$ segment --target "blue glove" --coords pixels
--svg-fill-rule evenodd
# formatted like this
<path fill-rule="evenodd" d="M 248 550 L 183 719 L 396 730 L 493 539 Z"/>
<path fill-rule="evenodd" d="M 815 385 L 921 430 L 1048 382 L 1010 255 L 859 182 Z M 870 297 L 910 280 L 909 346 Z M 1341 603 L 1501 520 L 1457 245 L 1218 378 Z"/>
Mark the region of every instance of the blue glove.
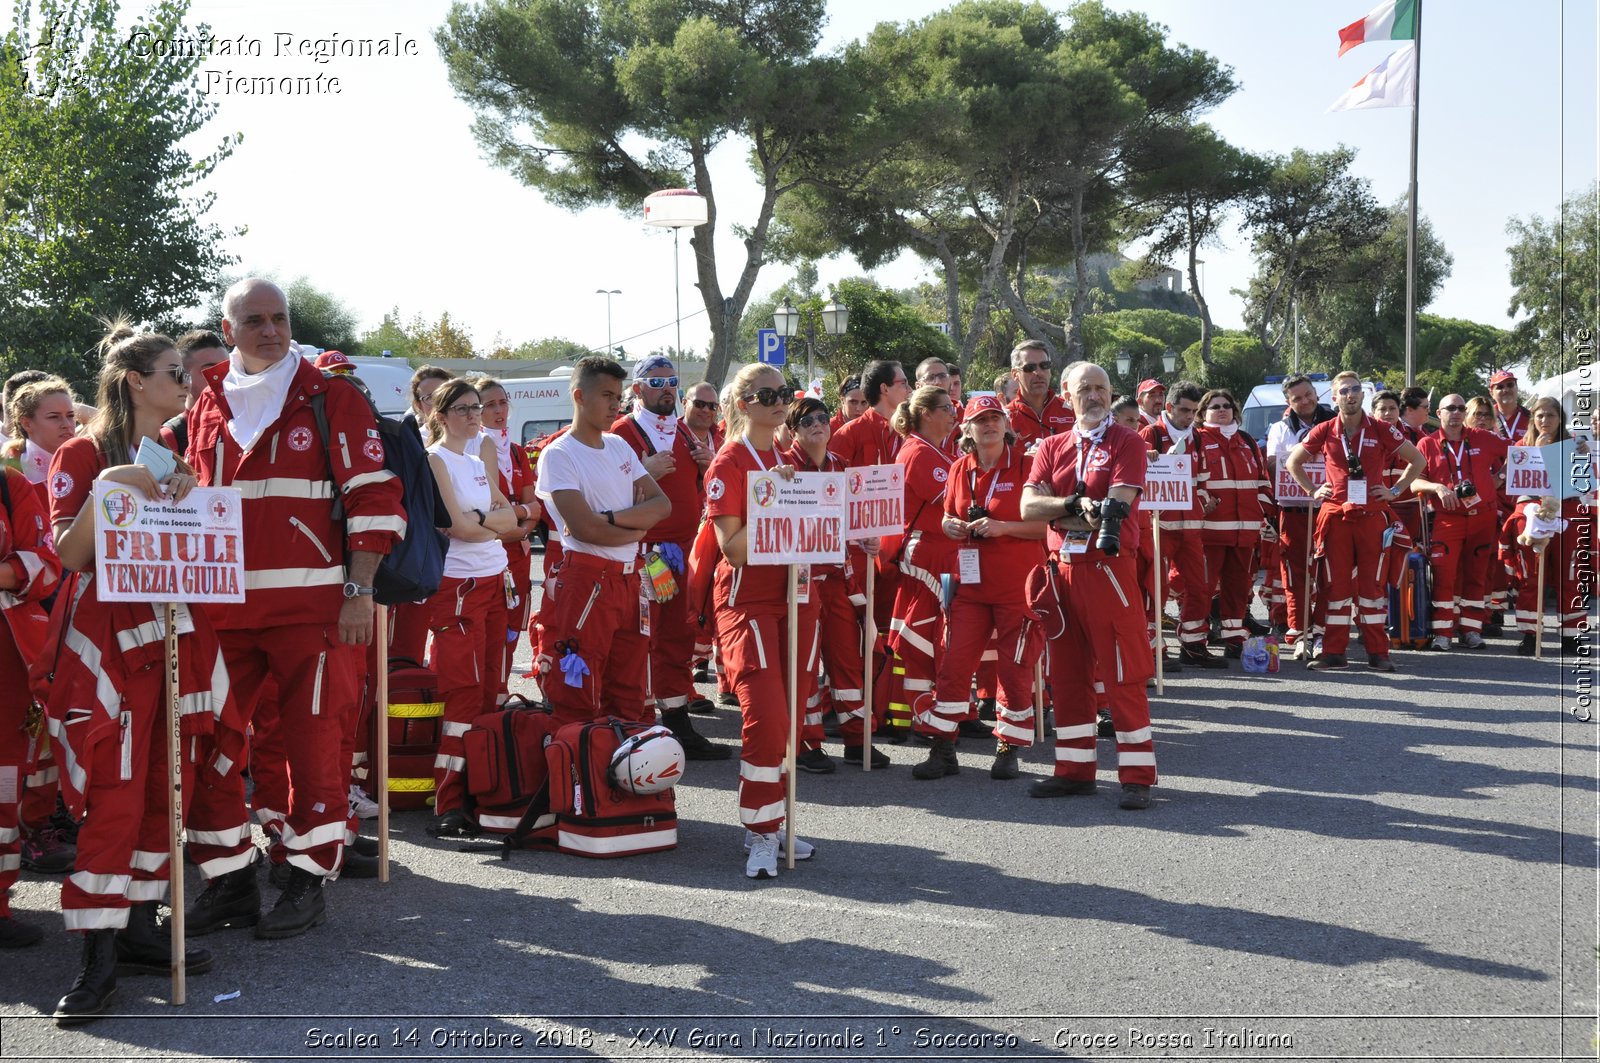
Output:
<path fill-rule="evenodd" d="M 681 576 L 685 570 L 685 560 L 682 550 L 676 545 L 672 543 L 661 543 L 655 549 L 674 573 Z"/>
<path fill-rule="evenodd" d="M 560 660 L 559 665 L 567 685 L 580 689 L 584 684 L 584 678 L 591 674 L 589 668 L 582 658 L 569 649 Z"/>

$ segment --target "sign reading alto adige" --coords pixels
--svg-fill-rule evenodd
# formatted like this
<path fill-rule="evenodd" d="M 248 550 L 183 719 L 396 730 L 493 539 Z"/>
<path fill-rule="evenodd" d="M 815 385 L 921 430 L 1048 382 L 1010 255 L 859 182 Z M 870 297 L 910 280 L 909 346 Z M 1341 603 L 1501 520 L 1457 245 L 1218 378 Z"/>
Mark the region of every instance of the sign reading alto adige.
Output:
<path fill-rule="evenodd" d="M 748 475 L 748 563 L 755 564 L 841 564 L 844 560 L 846 524 L 845 474 L 838 473 L 796 473 L 791 481 L 771 472 L 754 472 Z"/>
<path fill-rule="evenodd" d="M 102 601 L 167 602 L 241 602 L 245 601 L 241 493 L 235 488 L 196 488 L 181 502 L 151 502 L 139 492 L 122 484 L 101 480 L 94 484 L 96 531 L 96 591 Z"/>

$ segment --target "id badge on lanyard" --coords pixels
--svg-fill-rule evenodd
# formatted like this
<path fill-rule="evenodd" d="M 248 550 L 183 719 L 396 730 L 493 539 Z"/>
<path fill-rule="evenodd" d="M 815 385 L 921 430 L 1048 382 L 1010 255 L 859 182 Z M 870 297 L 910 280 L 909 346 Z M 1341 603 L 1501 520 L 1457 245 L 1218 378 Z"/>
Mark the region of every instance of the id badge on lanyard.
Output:
<path fill-rule="evenodd" d="M 809 604 L 811 597 L 811 566 L 807 564 L 798 564 L 797 568 L 796 589 L 796 603 L 802 605 Z"/>
<path fill-rule="evenodd" d="M 980 552 L 977 547 L 961 548 L 958 552 L 959 579 L 962 584 L 976 584 L 981 581 Z"/>
<path fill-rule="evenodd" d="M 1346 486 L 1347 502 L 1353 505 L 1364 506 L 1368 504 L 1368 483 L 1365 479 L 1357 480 L 1347 480 Z"/>
<path fill-rule="evenodd" d="M 652 596 L 648 590 L 646 581 L 648 577 L 642 567 L 640 573 L 641 577 L 638 602 L 639 610 L 639 631 L 640 635 L 647 638 L 651 637 L 651 614 Z"/>

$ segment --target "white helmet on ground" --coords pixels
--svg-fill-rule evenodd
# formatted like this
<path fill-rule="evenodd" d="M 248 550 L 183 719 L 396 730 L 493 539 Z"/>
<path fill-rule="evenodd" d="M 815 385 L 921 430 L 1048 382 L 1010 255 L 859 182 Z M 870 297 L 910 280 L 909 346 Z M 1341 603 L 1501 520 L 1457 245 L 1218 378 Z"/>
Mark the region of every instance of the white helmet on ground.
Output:
<path fill-rule="evenodd" d="M 666 726 L 657 725 L 629 737 L 620 744 L 610 761 L 610 773 L 613 783 L 623 790 L 639 796 L 664 792 L 681 782 L 686 758 L 681 744 Z"/>

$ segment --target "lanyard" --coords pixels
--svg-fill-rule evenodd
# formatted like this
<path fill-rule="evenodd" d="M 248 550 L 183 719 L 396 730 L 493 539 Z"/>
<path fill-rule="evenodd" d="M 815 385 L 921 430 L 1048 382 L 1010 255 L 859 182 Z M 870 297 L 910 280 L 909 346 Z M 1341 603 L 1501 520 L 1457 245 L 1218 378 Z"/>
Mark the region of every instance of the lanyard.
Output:
<path fill-rule="evenodd" d="M 1466 447 L 1467 439 L 1464 434 L 1458 447 L 1452 450 L 1448 442 L 1441 434 L 1440 441 L 1442 447 L 1450 457 L 1455 479 L 1458 483 L 1464 479 L 1464 457 L 1467 449 Z"/>
<path fill-rule="evenodd" d="M 761 471 L 766 471 L 775 466 L 779 461 L 775 450 L 774 452 L 774 466 L 767 466 L 761 458 L 759 453 L 751 444 L 747 436 L 742 441 L 752 457 Z"/>
<path fill-rule="evenodd" d="M 1076 464 L 1077 486 L 1081 487 L 1085 484 L 1087 467 L 1094 453 L 1098 449 L 1102 439 L 1105 425 L 1103 424 L 1093 434 L 1087 435 L 1080 434 L 1080 446 Z"/>
<path fill-rule="evenodd" d="M 1346 468 L 1349 469 L 1351 458 L 1351 449 L 1349 441 L 1343 430 L 1343 426 L 1341 423 L 1339 433 L 1346 460 Z M 1365 437 L 1365 428 L 1363 423 L 1356 442 L 1355 455 L 1359 461 Z"/>
<path fill-rule="evenodd" d="M 1007 447 L 1001 459 L 992 470 L 994 474 L 983 504 L 983 508 L 988 511 L 1002 474 L 1010 467 L 1011 448 Z M 979 471 L 975 452 L 974 454 L 974 466 L 969 475 L 969 494 L 975 502 L 976 496 Z"/>
<path fill-rule="evenodd" d="M 1520 408 L 1515 415 L 1515 421 L 1508 423 L 1497 407 L 1495 413 L 1501 425 L 1504 438 L 1510 441 L 1515 441 L 1521 435 L 1522 421 L 1522 412 Z"/>
<path fill-rule="evenodd" d="M 935 452 L 948 459 L 950 455 L 944 448 L 934 444 L 924 436 L 917 432 L 913 432 L 912 435 L 934 450 Z"/>

